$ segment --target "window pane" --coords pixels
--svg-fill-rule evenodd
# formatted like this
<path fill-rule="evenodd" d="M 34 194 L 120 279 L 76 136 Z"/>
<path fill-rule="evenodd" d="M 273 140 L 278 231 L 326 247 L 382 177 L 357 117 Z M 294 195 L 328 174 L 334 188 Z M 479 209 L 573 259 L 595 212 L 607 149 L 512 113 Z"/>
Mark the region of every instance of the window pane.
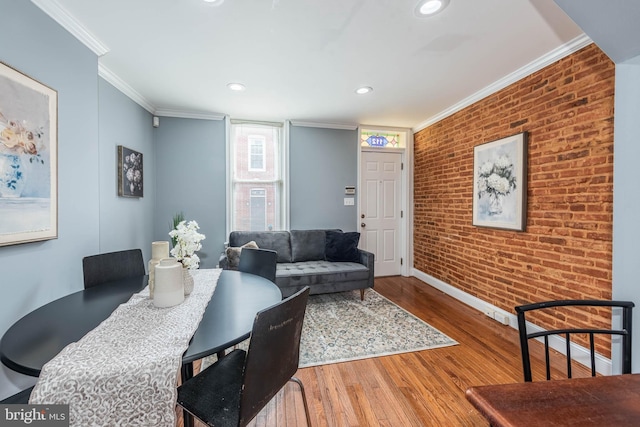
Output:
<path fill-rule="evenodd" d="M 249 171 L 265 171 L 265 156 L 264 152 L 265 148 L 265 137 L 251 136 L 249 138 Z"/>
<path fill-rule="evenodd" d="M 264 189 L 252 189 L 250 192 L 250 231 L 262 231 L 266 229 L 266 190 Z"/>

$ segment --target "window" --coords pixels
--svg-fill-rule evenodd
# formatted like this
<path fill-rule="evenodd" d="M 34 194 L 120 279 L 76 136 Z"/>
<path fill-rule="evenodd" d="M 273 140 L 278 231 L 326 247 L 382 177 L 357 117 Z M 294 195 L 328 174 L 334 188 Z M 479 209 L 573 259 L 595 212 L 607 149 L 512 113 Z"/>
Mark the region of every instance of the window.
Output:
<path fill-rule="evenodd" d="M 228 208 L 229 225 L 230 231 L 261 231 L 285 229 L 286 221 L 284 213 L 284 188 L 283 169 L 284 148 L 283 127 L 281 123 L 268 123 L 231 120 L 229 136 L 229 183 L 230 187 Z"/>
<path fill-rule="evenodd" d="M 265 171 L 265 136 L 260 136 L 252 135 L 248 137 L 249 150 L 248 151 L 249 158 L 248 162 L 249 166 L 249 171 Z"/>

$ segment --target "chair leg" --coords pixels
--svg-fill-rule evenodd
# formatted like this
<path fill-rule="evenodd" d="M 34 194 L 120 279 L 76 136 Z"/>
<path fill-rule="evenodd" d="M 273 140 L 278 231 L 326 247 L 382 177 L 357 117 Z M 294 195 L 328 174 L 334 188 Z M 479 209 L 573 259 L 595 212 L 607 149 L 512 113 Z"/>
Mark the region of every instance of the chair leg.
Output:
<path fill-rule="evenodd" d="M 306 418 L 307 424 L 308 427 L 311 427 L 310 414 L 307 402 L 305 390 L 303 384 L 300 379 L 294 376 L 289 380 L 298 384 L 300 388 L 305 411 Z"/>
<path fill-rule="evenodd" d="M 361 299 L 362 302 L 364 299 L 364 297 L 365 289 L 360 289 Z"/>

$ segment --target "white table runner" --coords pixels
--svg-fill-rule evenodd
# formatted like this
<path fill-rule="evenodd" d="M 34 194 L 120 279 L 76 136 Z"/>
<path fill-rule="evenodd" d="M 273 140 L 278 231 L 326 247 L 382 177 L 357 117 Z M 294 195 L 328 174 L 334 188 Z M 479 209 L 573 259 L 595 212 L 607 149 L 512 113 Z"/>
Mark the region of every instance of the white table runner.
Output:
<path fill-rule="evenodd" d="M 176 388 L 183 355 L 202 318 L 207 305 L 215 289 L 221 269 L 192 270 L 194 289 L 182 304 L 168 308 L 156 308 L 149 296 L 148 287 L 117 308 L 111 316 L 77 342 L 70 344 L 44 366 L 30 399 L 30 404 L 70 404 L 70 425 L 75 426 L 160 426 L 175 427 Z"/>

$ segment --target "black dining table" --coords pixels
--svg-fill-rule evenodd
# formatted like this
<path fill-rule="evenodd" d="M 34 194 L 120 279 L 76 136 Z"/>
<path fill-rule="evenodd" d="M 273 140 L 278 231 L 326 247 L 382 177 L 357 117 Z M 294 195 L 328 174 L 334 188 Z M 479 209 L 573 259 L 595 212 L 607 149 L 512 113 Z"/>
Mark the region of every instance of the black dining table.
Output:
<path fill-rule="evenodd" d="M 69 344 L 79 340 L 111 315 L 119 305 L 128 301 L 134 293 L 140 292 L 147 286 L 148 276 L 142 276 L 107 283 L 73 293 L 44 305 L 21 318 L 8 329 L 0 340 L 0 361 L 15 372 L 38 377 L 43 366 Z M 216 288 L 206 308 L 202 319 L 183 356 L 181 374 L 183 381 L 193 376 L 193 362 L 207 356 L 220 353 L 249 337 L 256 313 L 280 301 L 282 297 L 280 289 L 272 282 L 259 276 L 237 271 L 222 270 Z M 185 426 L 191 424 L 192 420 L 185 412 Z"/>

